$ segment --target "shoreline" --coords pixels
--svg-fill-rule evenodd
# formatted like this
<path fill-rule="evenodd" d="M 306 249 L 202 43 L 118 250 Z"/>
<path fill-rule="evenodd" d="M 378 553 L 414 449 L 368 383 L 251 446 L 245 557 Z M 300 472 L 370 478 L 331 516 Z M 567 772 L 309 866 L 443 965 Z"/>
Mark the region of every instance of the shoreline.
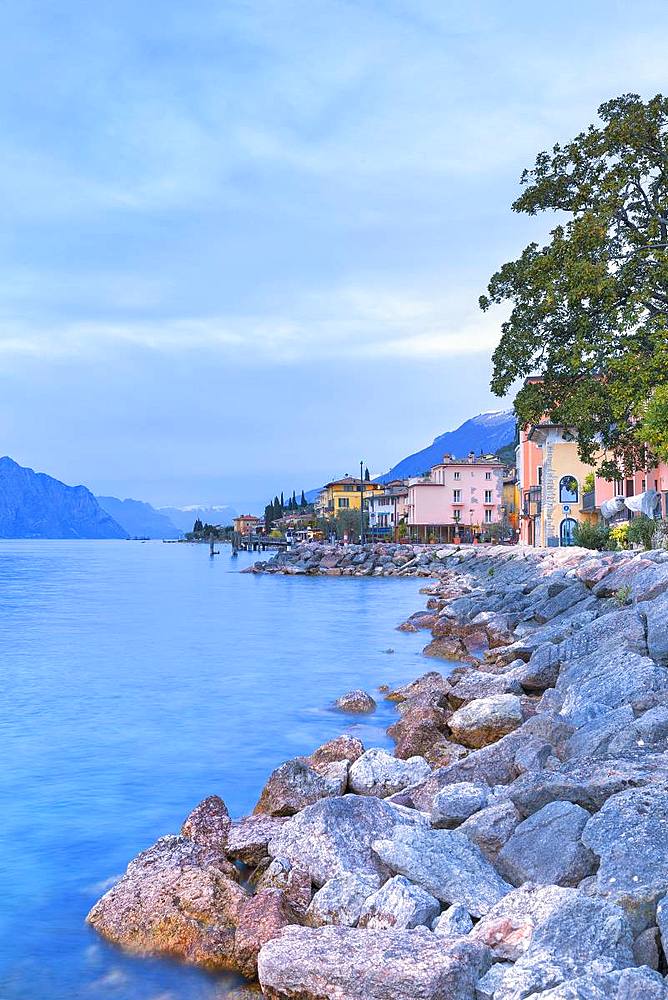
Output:
<path fill-rule="evenodd" d="M 446 981 L 461 1000 L 509 1000 L 530 983 L 535 996 L 562 983 L 603 974 L 612 997 L 623 969 L 643 989 L 665 988 L 657 969 L 665 967 L 657 892 L 613 891 L 600 873 L 617 864 L 598 828 L 621 795 L 648 795 L 668 774 L 668 648 L 654 622 L 668 608 L 668 552 L 597 554 L 586 550 L 534 550 L 399 546 L 347 546 L 348 565 L 333 565 L 332 547 L 309 544 L 243 571 L 333 575 L 437 576 L 424 590 L 428 606 L 397 627 L 432 631 L 427 656 L 460 663 L 447 676 L 435 669 L 385 696 L 396 704 L 399 716 L 387 731 L 395 742 L 393 753 L 364 746 L 345 733 L 271 774 L 251 815 L 232 822 L 222 799 L 211 795 L 192 811 L 178 837 L 164 837 L 132 862 L 126 874 L 93 908 L 87 920 L 104 936 L 134 953 L 168 955 L 206 968 L 236 971 L 252 981 L 258 973 L 264 997 L 362 1000 L 424 996 L 440 1000 Z M 601 934 L 614 918 L 621 929 L 608 949 L 603 973 L 591 950 L 576 960 L 555 930 L 551 970 L 533 944 L 546 920 L 558 926 L 566 910 Z M 399 956 L 395 973 L 407 986 L 388 988 L 375 960 L 391 944 Z M 653 736 L 615 748 L 640 719 Z M 656 872 L 662 895 L 668 891 L 668 862 Z M 668 792 L 654 789 L 659 805 L 668 816 Z M 165 902 L 165 889 L 178 894 L 178 904 Z M 229 996 L 258 996 L 248 986 Z M 340 967 L 344 953 L 355 974 Z M 624 653 L 627 677 L 617 660 Z"/>

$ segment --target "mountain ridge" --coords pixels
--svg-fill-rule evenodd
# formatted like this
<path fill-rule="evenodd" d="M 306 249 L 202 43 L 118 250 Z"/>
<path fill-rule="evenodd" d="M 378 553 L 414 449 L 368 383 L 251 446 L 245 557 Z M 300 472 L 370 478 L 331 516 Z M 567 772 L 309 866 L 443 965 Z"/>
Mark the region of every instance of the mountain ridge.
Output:
<path fill-rule="evenodd" d="M 95 496 L 98 503 L 132 538 L 167 539 L 178 539 L 183 537 L 183 531 L 173 524 L 170 518 L 147 502 L 137 500 L 129 498 L 124 499 L 108 496 Z"/>
<path fill-rule="evenodd" d="M 87 539 L 127 539 L 130 535 L 99 504 L 91 491 L 82 485 L 69 486 L 51 476 L 20 465 L 7 455 L 0 459 L 0 538 Z"/>

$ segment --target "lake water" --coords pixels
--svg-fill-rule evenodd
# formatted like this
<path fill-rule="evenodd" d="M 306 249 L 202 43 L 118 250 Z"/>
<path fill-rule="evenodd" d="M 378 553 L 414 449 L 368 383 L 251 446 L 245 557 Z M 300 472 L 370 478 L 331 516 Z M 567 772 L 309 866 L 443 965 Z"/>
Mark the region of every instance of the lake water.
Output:
<path fill-rule="evenodd" d="M 286 577 L 239 574 L 251 556 L 231 560 L 227 546 L 212 560 L 206 547 L 157 543 L 0 541 L 0 665 L 3 689 L 0 704 L 0 994 L 1 1000 L 221 1000 L 232 982 L 164 961 L 129 958 L 106 944 L 83 923 L 89 907 L 134 855 L 165 833 L 176 832 L 188 811 L 207 794 L 220 793 L 234 816 L 250 811 L 269 772 L 283 760 L 309 751 L 342 731 L 356 733 L 369 745 L 388 744 L 383 730 L 395 717 L 390 704 L 380 701 L 377 714 L 360 720 L 330 711 L 331 701 L 349 688 L 408 681 L 431 667 L 420 654 L 426 636 L 395 631 L 397 623 L 425 605 L 418 580 Z"/>

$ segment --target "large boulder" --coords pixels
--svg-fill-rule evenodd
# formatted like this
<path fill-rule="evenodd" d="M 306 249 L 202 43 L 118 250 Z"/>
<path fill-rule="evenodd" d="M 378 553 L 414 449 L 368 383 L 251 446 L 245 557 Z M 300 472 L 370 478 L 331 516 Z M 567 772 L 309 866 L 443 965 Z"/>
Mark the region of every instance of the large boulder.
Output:
<path fill-rule="evenodd" d="M 439 828 L 451 829 L 458 826 L 475 813 L 480 811 L 486 806 L 490 792 L 489 787 L 480 783 L 466 782 L 460 782 L 446 786 L 436 794 L 431 812 L 431 822 L 434 827 Z"/>
<path fill-rule="evenodd" d="M 335 703 L 335 707 L 340 711 L 353 714 L 368 714 L 374 712 L 377 707 L 376 703 L 372 696 L 359 688 L 346 693 L 338 698 Z"/>
<path fill-rule="evenodd" d="M 462 904 L 472 916 L 481 916 L 513 888 L 502 879 L 476 846 L 464 835 L 457 831 L 435 830 L 424 827 L 398 827 L 392 837 L 373 841 L 373 850 L 385 865 L 393 871 L 406 876 L 445 904 Z"/>
<path fill-rule="evenodd" d="M 287 821 L 288 817 L 272 817 L 265 815 L 248 816 L 232 823 L 227 836 L 226 852 L 228 856 L 251 866 L 259 865 L 268 855 L 268 845 L 270 840 L 275 837 Z"/>
<path fill-rule="evenodd" d="M 235 933 L 234 950 L 237 967 L 246 978 L 253 979 L 257 976 L 257 957 L 261 948 L 265 943 L 278 935 L 284 926 L 297 922 L 297 916 L 283 890 L 279 889 L 263 889 L 247 900 L 240 912 Z"/>
<path fill-rule="evenodd" d="M 596 877 L 596 890 L 598 894 L 616 903 L 624 909 L 636 933 L 655 923 L 657 902 L 668 892 L 668 791 L 648 787 L 624 791 L 609 798 L 601 810 L 589 819 L 582 836 L 584 844 L 600 857 L 600 865 Z"/>
<path fill-rule="evenodd" d="M 594 971 L 585 976 L 571 980 L 551 989 L 545 990 L 532 996 L 537 1000 L 668 1000 L 668 988 L 662 976 L 647 968 L 633 968 L 606 973 Z"/>
<path fill-rule="evenodd" d="M 346 762 L 328 764 L 325 773 L 319 773 L 299 759 L 293 759 L 279 766 L 270 776 L 255 807 L 254 812 L 274 816 L 291 816 L 324 797 L 340 795 L 345 791 L 348 774 L 348 767 Z"/>
<path fill-rule="evenodd" d="M 432 924 L 432 931 L 439 937 L 450 939 L 456 938 L 467 935 L 473 928 L 473 922 L 471 917 L 466 908 L 460 905 L 452 905 L 444 910 Z"/>
<path fill-rule="evenodd" d="M 668 591 L 642 605 L 642 611 L 646 617 L 647 629 L 647 642 L 649 655 L 657 662 L 663 665 L 668 665 L 668 629 L 665 625 L 668 621 Z"/>
<path fill-rule="evenodd" d="M 91 909 L 86 920 L 108 940 L 134 953 L 167 956 L 212 969 L 234 969 L 236 965 L 234 946 L 235 927 L 248 897 L 232 876 L 233 867 L 209 849 L 185 837 L 165 836 L 132 861 L 124 875 Z"/>
<path fill-rule="evenodd" d="M 668 669 L 655 663 L 650 657 L 629 650 L 623 646 L 611 644 L 604 648 L 572 661 L 562 666 L 556 687 L 564 696 L 562 712 L 565 716 L 571 717 L 577 725 L 592 702 L 612 709 L 642 698 L 653 692 L 665 689 L 668 684 Z"/>
<path fill-rule="evenodd" d="M 574 889 L 551 886 L 538 887 L 528 884 L 507 896 L 475 926 L 469 937 L 487 944 L 498 959 L 514 961 L 513 965 L 498 965 L 482 979 L 478 987 L 479 995 L 502 999 L 531 996 L 565 981 L 588 973 L 595 969 L 603 972 L 633 966 L 632 935 L 628 922 L 620 909 L 599 899 L 591 898 Z"/>
<path fill-rule="evenodd" d="M 414 757 L 404 761 L 378 748 L 371 748 L 359 757 L 350 767 L 348 782 L 350 790 L 355 794 L 383 797 L 393 794 L 408 786 L 421 781 L 431 773 L 431 768 L 423 757 Z"/>
<path fill-rule="evenodd" d="M 498 855 L 497 867 L 510 882 L 518 886 L 526 882 L 530 882 L 563 886 L 575 886 L 594 872 L 596 865 L 595 855 L 583 845 L 581 838 L 585 826 L 590 818 L 590 814 L 580 806 L 567 802 L 556 801 L 548 804 L 518 825 Z"/>
<path fill-rule="evenodd" d="M 478 847 L 485 858 L 494 864 L 500 851 L 511 835 L 521 820 L 520 815 L 513 803 L 508 800 L 495 802 L 469 817 L 459 828 L 459 832 L 466 835 Z"/>
<path fill-rule="evenodd" d="M 457 679 L 453 679 L 448 701 L 456 709 L 468 702 L 505 694 L 521 695 L 524 689 L 513 670 L 503 674 L 495 674 L 471 668 L 462 672 Z"/>
<path fill-rule="evenodd" d="M 368 930 L 339 927 L 304 928 L 290 927 L 264 946 L 259 956 L 258 973 L 264 996 L 272 1000 L 425 1000 L 474 1000 L 476 981 L 489 965 L 488 948 L 464 939 L 449 944 L 427 932 L 394 929 Z"/>
<path fill-rule="evenodd" d="M 314 927 L 334 924 L 352 927 L 356 926 L 363 911 L 367 898 L 380 888 L 381 882 L 380 876 L 373 874 L 364 875 L 350 873 L 337 876 L 327 881 L 314 895 L 306 914 L 306 924 Z"/>
<path fill-rule="evenodd" d="M 206 798 L 195 807 L 185 820 L 181 830 L 181 834 L 202 845 L 214 848 L 220 851 L 225 851 L 231 820 L 226 806 L 221 797 L 213 795 Z"/>
<path fill-rule="evenodd" d="M 394 927 L 408 929 L 421 925 L 430 926 L 440 912 L 440 903 L 435 897 L 403 876 L 397 875 L 368 897 L 364 905 L 359 921 L 359 926 L 377 929 Z"/>
<path fill-rule="evenodd" d="M 475 700 L 458 709 L 449 720 L 449 726 L 455 739 L 467 746 L 474 748 L 480 748 L 495 742 L 521 725 L 523 721 L 522 707 L 519 697 L 511 694 L 506 694 Z"/>
<path fill-rule="evenodd" d="M 299 813 L 282 826 L 269 844 L 269 853 L 274 857 L 281 857 L 308 870 L 315 885 L 319 887 L 335 876 L 349 873 L 389 876 L 389 869 L 372 849 L 372 842 L 379 837 L 391 838 L 401 829 L 413 830 L 428 825 L 427 818 L 412 810 L 401 809 L 375 797 L 348 794 L 341 797 L 323 799 Z"/>
<path fill-rule="evenodd" d="M 364 746 L 361 740 L 347 734 L 343 734 L 323 744 L 307 757 L 302 758 L 305 763 L 319 774 L 328 774 L 329 765 L 343 761 L 352 763 L 364 753 Z"/>

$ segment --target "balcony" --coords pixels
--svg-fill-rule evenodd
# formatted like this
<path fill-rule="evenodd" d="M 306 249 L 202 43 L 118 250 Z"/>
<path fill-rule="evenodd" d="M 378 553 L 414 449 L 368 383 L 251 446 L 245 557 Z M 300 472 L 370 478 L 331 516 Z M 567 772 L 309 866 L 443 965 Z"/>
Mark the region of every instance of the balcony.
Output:
<path fill-rule="evenodd" d="M 593 512 L 598 508 L 596 507 L 595 490 L 582 493 L 582 504 L 581 508 L 583 512 Z"/>
<path fill-rule="evenodd" d="M 523 515 L 531 517 L 538 517 L 541 513 L 541 486 L 532 486 L 529 490 L 524 492 L 523 507 Z"/>

